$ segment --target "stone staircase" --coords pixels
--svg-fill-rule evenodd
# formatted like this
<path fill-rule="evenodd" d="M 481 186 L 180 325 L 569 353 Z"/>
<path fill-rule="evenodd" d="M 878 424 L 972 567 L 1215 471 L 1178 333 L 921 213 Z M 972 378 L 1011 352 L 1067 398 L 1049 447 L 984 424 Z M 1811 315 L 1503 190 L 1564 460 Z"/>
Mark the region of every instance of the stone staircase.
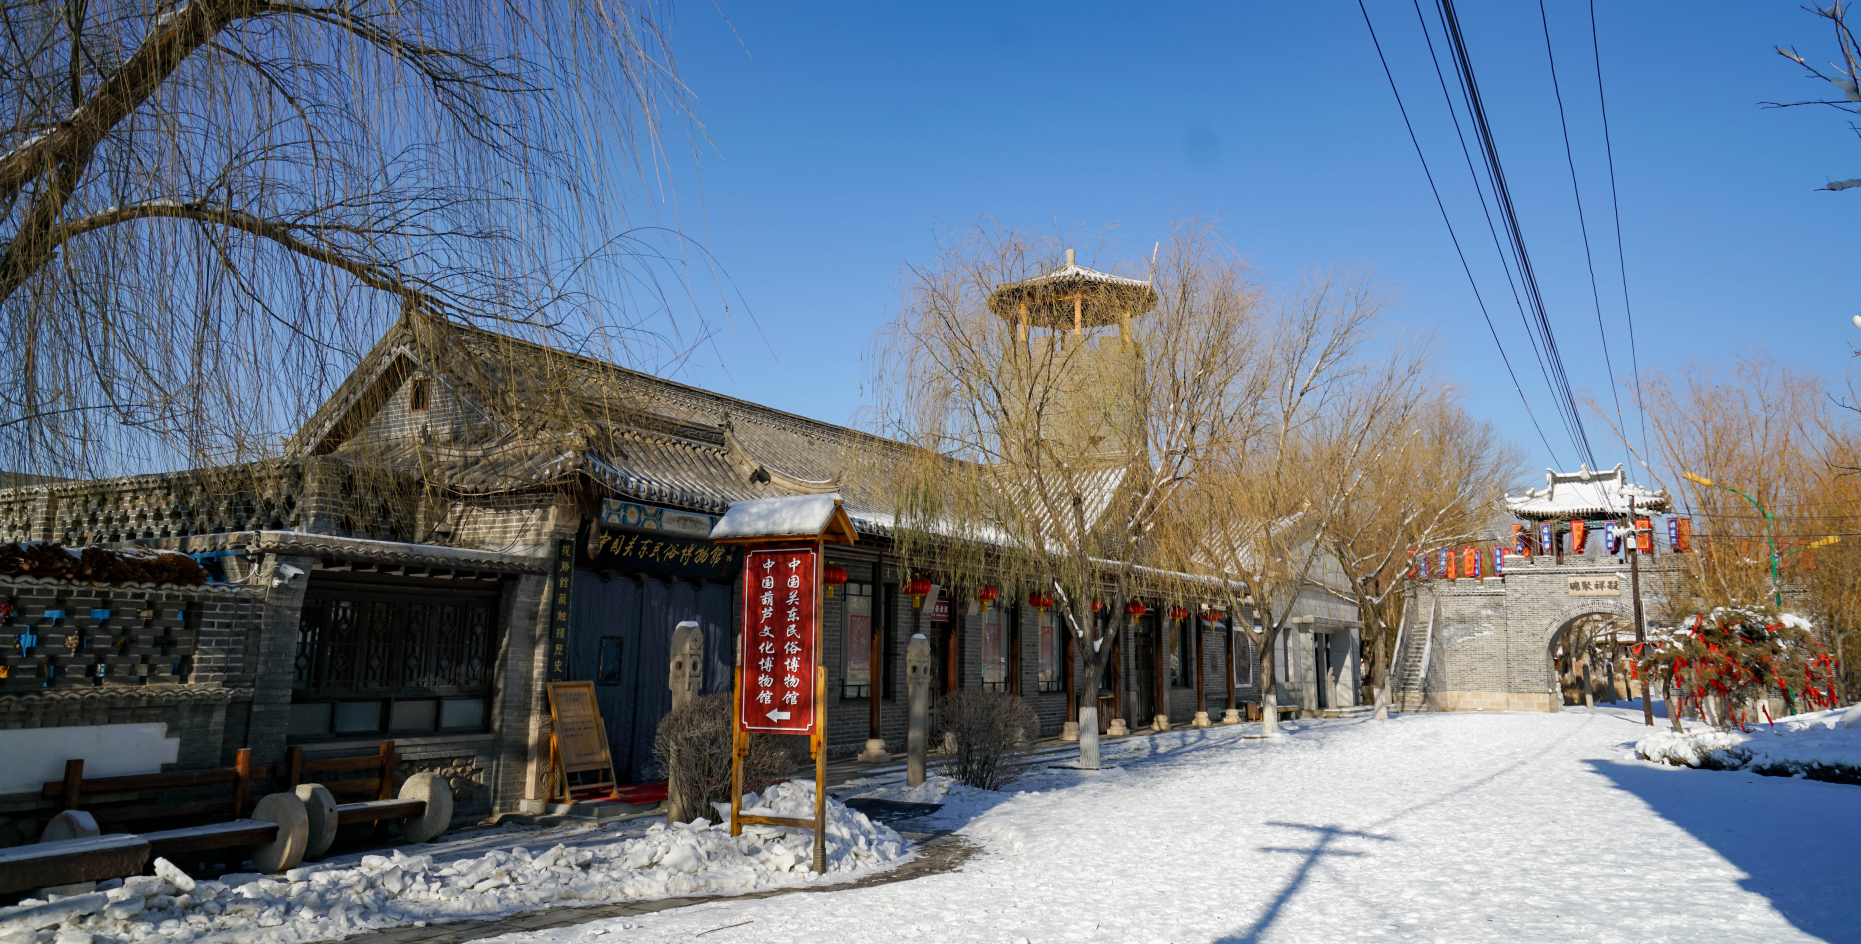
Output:
<path fill-rule="evenodd" d="M 1425 657 L 1430 626 L 1424 623 L 1416 632 L 1407 633 L 1397 654 L 1394 669 L 1394 680 L 1390 697 L 1392 709 L 1403 712 L 1422 712 L 1427 710 L 1425 699 Z"/>

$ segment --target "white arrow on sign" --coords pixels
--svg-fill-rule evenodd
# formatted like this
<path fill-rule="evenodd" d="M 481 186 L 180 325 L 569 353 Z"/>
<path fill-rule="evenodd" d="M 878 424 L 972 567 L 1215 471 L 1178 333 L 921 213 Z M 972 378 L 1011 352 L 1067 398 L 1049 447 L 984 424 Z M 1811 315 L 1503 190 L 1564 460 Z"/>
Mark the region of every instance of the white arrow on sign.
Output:
<path fill-rule="evenodd" d="M 788 720 L 791 716 L 791 712 L 772 710 L 766 714 L 773 721 Z"/>

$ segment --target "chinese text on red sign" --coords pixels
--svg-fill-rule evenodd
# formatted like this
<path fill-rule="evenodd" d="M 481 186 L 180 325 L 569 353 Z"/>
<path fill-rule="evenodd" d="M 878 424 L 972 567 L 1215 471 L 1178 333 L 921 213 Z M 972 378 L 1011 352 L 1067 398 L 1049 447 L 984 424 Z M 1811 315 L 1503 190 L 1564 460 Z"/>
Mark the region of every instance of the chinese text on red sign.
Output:
<path fill-rule="evenodd" d="M 814 729 L 815 670 L 818 647 L 817 551 L 811 547 L 752 551 L 745 560 L 744 657 L 741 691 L 741 723 L 745 731 L 811 734 Z"/>

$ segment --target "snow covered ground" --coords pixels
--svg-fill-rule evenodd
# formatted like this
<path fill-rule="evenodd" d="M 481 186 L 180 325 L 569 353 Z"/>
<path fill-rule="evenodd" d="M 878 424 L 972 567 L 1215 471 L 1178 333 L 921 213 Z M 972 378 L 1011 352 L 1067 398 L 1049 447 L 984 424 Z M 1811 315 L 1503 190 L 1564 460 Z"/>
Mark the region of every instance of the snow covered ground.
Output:
<path fill-rule="evenodd" d="M 335 939 L 367 930 L 440 921 L 495 917 L 552 906 L 636 900 L 695 894 L 726 894 L 823 880 L 810 872 L 813 831 L 765 826 L 748 826 L 739 838 L 705 821 L 669 826 L 661 820 L 649 826 L 620 824 L 608 828 L 497 829 L 449 842 L 394 850 L 391 854 L 341 857 L 292 870 L 281 876 L 237 875 L 199 882 L 160 859 L 154 877 L 135 877 L 88 894 L 0 909 L 0 944 L 166 944 L 234 942 L 285 944 Z M 836 803 L 829 803 L 826 881 L 843 881 L 895 863 L 910 853 L 896 832 Z M 776 785 L 749 804 L 750 813 L 813 817 L 815 805 L 812 782 Z"/>
<path fill-rule="evenodd" d="M 1773 724 L 1749 724 L 1746 729 L 1720 731 L 1691 721 L 1685 734 L 1664 728 L 1637 741 L 1636 752 L 1646 759 L 1677 765 L 1738 770 L 1749 768 L 1773 775 L 1802 776 L 1808 773 L 1825 780 L 1832 774 L 1846 779 L 1861 771 L 1861 705 L 1782 717 Z"/>
<path fill-rule="evenodd" d="M 1861 787 L 1674 767 L 1638 759 L 1631 746 L 1643 734 L 1638 709 L 1603 708 L 1552 713 L 1478 713 L 1296 723 L 1283 741 L 1243 740 L 1257 725 L 1122 741 L 1108 752 L 1124 769 L 1109 775 L 1042 769 L 1002 795 L 951 787 L 928 825 L 957 829 L 986 848 L 959 871 L 863 889 L 725 902 L 499 938 L 503 944 L 622 944 L 703 939 L 704 943 L 900 941 L 1055 942 L 1348 941 L 1859 941 L 1861 917 L 1854 890 L 1861 879 Z"/>

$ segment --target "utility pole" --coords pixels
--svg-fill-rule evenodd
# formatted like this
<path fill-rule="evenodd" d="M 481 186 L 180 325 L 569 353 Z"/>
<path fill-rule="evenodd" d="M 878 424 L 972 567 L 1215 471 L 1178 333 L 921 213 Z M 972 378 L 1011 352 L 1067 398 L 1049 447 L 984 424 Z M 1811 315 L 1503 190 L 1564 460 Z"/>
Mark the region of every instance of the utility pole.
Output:
<path fill-rule="evenodd" d="M 1631 544 L 1627 550 L 1629 554 L 1633 616 L 1638 660 L 1645 651 L 1646 642 L 1642 601 L 1639 585 L 1639 532 L 1636 523 L 1634 498 L 1630 495 L 1628 502 L 1628 521 Z M 1642 698 L 1644 706 L 1644 724 L 1650 727 L 1654 725 L 1651 696 L 1650 674 L 1644 667 L 1640 672 L 1642 683 Z"/>

